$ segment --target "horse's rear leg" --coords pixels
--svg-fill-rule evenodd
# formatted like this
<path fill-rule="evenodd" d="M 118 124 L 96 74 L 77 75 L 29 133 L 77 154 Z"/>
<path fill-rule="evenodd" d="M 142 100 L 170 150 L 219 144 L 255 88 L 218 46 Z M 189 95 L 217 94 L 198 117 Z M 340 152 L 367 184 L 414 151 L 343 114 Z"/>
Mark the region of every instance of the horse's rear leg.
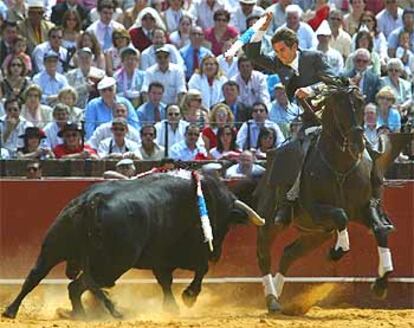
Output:
<path fill-rule="evenodd" d="M 285 280 L 285 276 L 289 269 L 292 264 L 298 259 L 308 254 L 317 248 L 321 245 L 327 240 L 331 237 L 331 233 L 325 232 L 316 232 L 318 233 L 306 234 L 302 234 L 292 243 L 285 248 L 282 256 L 279 263 L 279 271 L 276 275 L 274 281 L 276 289 L 276 294 L 278 301 L 282 294 Z"/>
<path fill-rule="evenodd" d="M 277 299 L 276 289 L 273 280 L 271 271 L 271 249 L 274 241 L 278 233 L 285 229 L 287 227 L 280 225 L 277 226 L 269 224 L 266 224 L 258 229 L 257 248 L 257 255 L 259 267 L 263 276 L 262 277 L 262 283 L 263 283 L 267 309 L 271 313 L 280 310 L 280 308 Z"/>
<path fill-rule="evenodd" d="M 30 272 L 25 281 L 22 287 L 20 292 L 13 302 L 6 308 L 2 315 L 3 317 L 14 318 L 16 317 L 18 311 L 22 301 L 39 283 L 50 271 L 50 270 L 61 261 L 56 258 L 53 258 L 46 255 L 46 253 L 42 250 L 41 254 L 40 254 L 34 267 Z"/>

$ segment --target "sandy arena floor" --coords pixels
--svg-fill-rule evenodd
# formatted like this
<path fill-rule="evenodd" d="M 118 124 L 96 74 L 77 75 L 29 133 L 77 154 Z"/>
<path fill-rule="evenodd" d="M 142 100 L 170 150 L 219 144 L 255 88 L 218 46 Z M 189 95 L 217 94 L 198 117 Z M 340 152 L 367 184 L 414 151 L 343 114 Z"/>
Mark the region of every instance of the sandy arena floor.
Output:
<path fill-rule="evenodd" d="M 220 293 L 214 292 L 207 287 L 202 292 L 194 308 L 188 309 L 183 306 L 179 297 L 182 287 L 176 288 L 175 292 L 181 311 L 179 315 L 165 315 L 161 308 L 161 296 L 156 286 L 137 289 L 136 286 L 119 286 L 111 290 L 111 297 L 116 303 L 120 311 L 125 315 L 125 319 L 121 321 L 113 319 L 101 310 L 90 296 L 85 295 L 84 302 L 90 316 L 86 321 L 67 320 L 59 318 L 56 310 L 60 308 L 70 309 L 65 286 L 40 286 L 25 299 L 16 320 L 0 318 L 0 328 L 118 328 L 123 327 L 158 328 L 201 327 L 205 328 L 216 327 L 224 328 L 249 327 L 308 328 L 339 328 L 392 327 L 403 328 L 414 327 L 414 310 L 410 309 L 404 310 L 358 309 L 343 305 L 339 308 L 320 308 L 317 303 L 337 292 L 334 286 L 326 284 L 315 287 L 296 297 L 294 303 L 285 302 L 286 308 L 298 310 L 307 314 L 299 316 L 276 315 L 271 317 L 266 313 L 261 295 L 252 295 L 251 299 L 240 301 L 232 289 L 231 295 L 226 294 L 227 287 L 220 288 Z M 17 295 L 18 287 L 0 286 L 0 311 Z"/>

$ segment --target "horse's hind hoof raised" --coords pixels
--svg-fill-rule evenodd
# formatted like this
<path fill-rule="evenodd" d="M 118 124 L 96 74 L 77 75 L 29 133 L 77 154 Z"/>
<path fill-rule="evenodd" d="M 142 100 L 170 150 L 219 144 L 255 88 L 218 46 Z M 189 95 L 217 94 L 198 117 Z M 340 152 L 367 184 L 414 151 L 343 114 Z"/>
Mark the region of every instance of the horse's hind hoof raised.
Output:
<path fill-rule="evenodd" d="M 3 313 L 2 312 L 2 317 L 11 319 L 15 319 L 16 315 L 16 311 L 13 309 L 9 307 L 8 308 L 7 307 Z"/>
<path fill-rule="evenodd" d="M 378 277 L 372 285 L 371 284 L 371 289 L 373 292 L 376 298 L 384 300 L 387 296 L 388 288 L 388 277 L 390 273 L 391 275 L 391 271 L 388 272 L 386 272 L 383 277 L 379 278 Z"/>
<path fill-rule="evenodd" d="M 267 309 L 269 314 L 273 314 L 277 313 L 281 311 L 281 306 L 276 296 L 272 295 L 267 295 L 266 298 L 266 303 Z"/>
<path fill-rule="evenodd" d="M 337 249 L 331 248 L 328 255 L 329 260 L 334 261 L 339 261 L 343 256 L 349 252 L 350 251 L 345 251 L 341 248 Z"/>

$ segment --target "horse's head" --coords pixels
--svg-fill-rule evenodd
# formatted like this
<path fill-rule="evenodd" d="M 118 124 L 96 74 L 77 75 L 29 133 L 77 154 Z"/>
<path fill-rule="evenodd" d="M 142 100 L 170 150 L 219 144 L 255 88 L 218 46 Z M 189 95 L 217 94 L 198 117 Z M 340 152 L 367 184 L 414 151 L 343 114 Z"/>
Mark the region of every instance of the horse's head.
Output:
<path fill-rule="evenodd" d="M 336 80 L 334 83 L 328 84 L 328 90 L 324 92 L 322 104 L 323 108 L 322 121 L 323 130 L 332 137 L 343 153 L 347 151 L 355 158 L 358 158 L 364 150 L 365 147 L 363 123 L 364 125 L 364 99 L 358 88 L 350 85 L 346 80 Z"/>

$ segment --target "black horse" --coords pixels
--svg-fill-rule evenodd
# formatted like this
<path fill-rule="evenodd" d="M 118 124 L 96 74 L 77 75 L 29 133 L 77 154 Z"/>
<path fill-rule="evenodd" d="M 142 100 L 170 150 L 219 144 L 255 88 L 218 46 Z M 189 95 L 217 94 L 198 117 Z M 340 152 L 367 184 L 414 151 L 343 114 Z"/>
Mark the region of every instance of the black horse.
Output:
<path fill-rule="evenodd" d="M 380 297 L 385 297 L 388 275 L 393 271 L 391 254 L 387 241 L 387 233 L 381 230 L 375 229 L 375 224 L 369 214 L 369 205 L 372 193 L 371 178 L 373 162 L 366 150 L 363 132 L 364 101 L 359 89 L 350 85 L 346 82 L 338 80 L 330 84 L 321 96 L 318 107 L 321 108 L 321 130 L 310 145 L 303 161 L 292 161 L 292 147 L 296 147 L 294 143 L 273 151 L 268 156 L 266 176 L 262 179 L 255 193 L 259 215 L 266 218 L 266 224 L 258 229 L 257 252 L 260 269 L 262 273 L 267 305 L 269 312 L 281 311 L 280 299 L 284 282 L 284 278 L 293 262 L 309 253 L 331 238 L 336 230 L 338 234 L 336 246 L 330 250 L 329 256 L 331 260 L 338 260 L 349 250 L 344 244 L 348 243 L 347 226 L 349 220 L 357 221 L 373 231 L 377 243 L 380 263 L 377 278 L 373 286 L 374 292 Z M 273 279 L 271 273 L 271 246 L 276 237 L 287 226 L 273 225 L 273 219 L 275 213 L 278 185 L 293 178 L 289 177 L 290 167 L 297 165 L 301 173 L 298 198 L 292 214 L 293 222 L 299 230 L 299 237 L 292 243 L 286 247 L 280 260 L 278 272 Z M 402 142 L 400 142 L 397 150 L 389 151 L 382 159 L 380 171 L 390 164 L 402 148 Z"/>

